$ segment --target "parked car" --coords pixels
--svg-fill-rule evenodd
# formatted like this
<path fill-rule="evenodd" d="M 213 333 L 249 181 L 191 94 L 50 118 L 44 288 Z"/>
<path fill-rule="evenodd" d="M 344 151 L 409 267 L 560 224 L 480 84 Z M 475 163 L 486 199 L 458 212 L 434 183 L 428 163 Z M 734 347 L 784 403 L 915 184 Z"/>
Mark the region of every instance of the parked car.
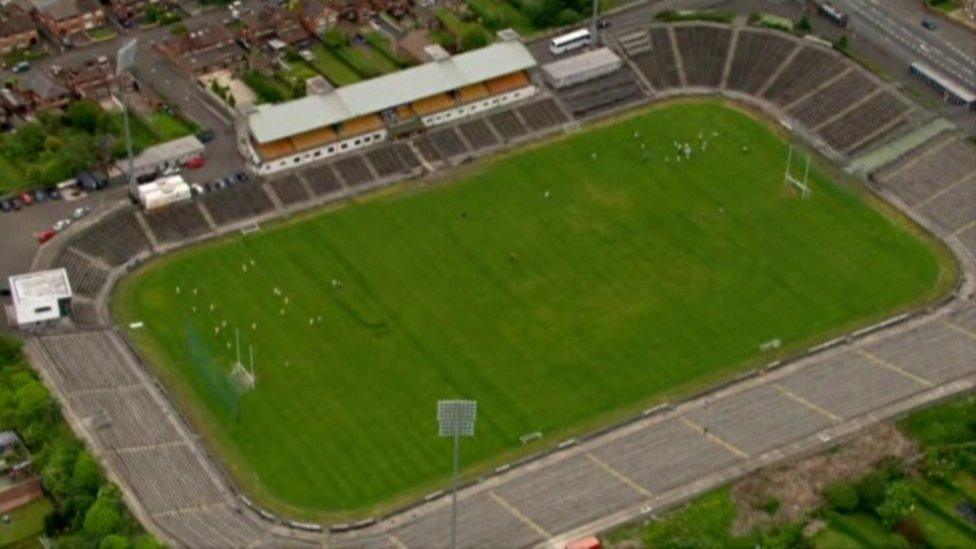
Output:
<path fill-rule="evenodd" d="M 238 171 L 235 175 L 238 181 L 243 182 L 249 180 L 249 177 L 247 173 L 243 171 Z"/>
<path fill-rule="evenodd" d="M 205 193 L 206 189 L 202 186 L 199 184 L 195 183 L 190 185 L 191 189 L 193 195 L 200 195 Z"/>
<path fill-rule="evenodd" d="M 85 191 L 92 192 L 103 188 L 107 185 L 106 181 L 97 177 L 89 171 L 82 171 L 76 178 L 76 185 L 81 189 Z"/>
<path fill-rule="evenodd" d="M 923 20 L 922 25 L 925 29 L 932 31 L 934 31 L 938 29 L 938 27 L 937 23 L 931 20 L 925 19 L 927 20 Z"/>
<path fill-rule="evenodd" d="M 58 188 L 54 187 L 46 187 L 45 191 L 50 199 L 55 200 L 60 200 L 62 197 L 60 192 Z"/>
<path fill-rule="evenodd" d="M 159 174 L 156 172 L 140 175 L 136 177 L 136 182 L 139 184 L 144 184 L 153 181 L 159 177 Z"/>
<path fill-rule="evenodd" d="M 13 197 L 15 198 L 11 199 L 11 203 L 15 211 L 19 211 L 23 206 L 23 202 L 20 197 Z"/>
<path fill-rule="evenodd" d="M 90 208 L 87 206 L 81 206 L 74 209 L 72 213 L 72 217 L 76 220 L 81 218 L 85 216 L 90 212 Z"/>
<path fill-rule="evenodd" d="M 34 191 L 33 195 L 35 202 L 40 203 L 46 202 L 49 198 L 46 192 L 42 189 L 38 189 Z"/>
<path fill-rule="evenodd" d="M 69 219 L 60 219 L 53 225 L 53 229 L 57 232 L 61 232 L 66 229 L 70 225 L 72 221 Z"/>
<path fill-rule="evenodd" d="M 227 187 L 231 187 L 237 184 L 237 180 L 232 176 L 225 176 L 222 180 L 226 188 Z"/>
<path fill-rule="evenodd" d="M 13 204 L 11 199 L 2 199 L 0 202 L 0 209 L 4 212 L 9 212 L 13 211 Z"/>
<path fill-rule="evenodd" d="M 39 244 L 43 244 L 47 242 L 53 238 L 57 234 L 54 229 L 49 228 L 37 234 L 37 240 Z"/>
<path fill-rule="evenodd" d="M 203 130 L 199 131 L 196 135 L 201 142 L 205 144 L 213 140 L 214 136 L 214 132 L 208 128 Z"/>
<path fill-rule="evenodd" d="M 205 164 L 205 159 L 201 156 L 196 156 L 191 158 L 184 163 L 184 167 L 188 169 L 197 169 L 202 168 Z"/>
<path fill-rule="evenodd" d="M 19 197 L 22 202 L 24 206 L 29 206 L 33 204 L 34 200 L 29 192 L 23 192 Z"/>
<path fill-rule="evenodd" d="M 20 74 L 26 72 L 30 70 L 30 63 L 26 61 L 21 61 L 13 66 L 11 70 L 15 73 Z"/>

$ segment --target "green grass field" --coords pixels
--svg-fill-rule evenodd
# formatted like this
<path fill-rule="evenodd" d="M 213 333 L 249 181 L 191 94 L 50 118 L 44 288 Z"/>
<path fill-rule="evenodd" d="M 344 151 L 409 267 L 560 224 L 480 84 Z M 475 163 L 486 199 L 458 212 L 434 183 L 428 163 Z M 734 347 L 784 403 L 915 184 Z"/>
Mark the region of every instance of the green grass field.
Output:
<path fill-rule="evenodd" d="M 442 487 L 450 468 L 450 444 L 436 437 L 435 402 L 441 398 L 464 397 L 479 401 L 477 436 L 463 444 L 468 475 L 634 412 L 639 407 L 703 387 L 775 356 L 758 352 L 760 343 L 779 337 L 785 353 L 938 296 L 953 281 L 952 261 L 898 220 L 883 215 L 852 192 L 813 174 L 813 198 L 799 199 L 782 186 L 786 146 L 763 122 L 714 102 L 673 104 L 511 155 L 471 165 L 452 185 L 415 184 L 331 211 L 169 255 L 123 281 L 113 303 L 119 324 L 140 320 L 146 327 L 131 334 L 240 483 L 265 505 L 304 516 L 335 516 L 385 507 Z M 233 327 L 240 327 L 243 345 L 256 347 L 257 388 L 236 401 L 228 395 L 225 378 L 233 361 Z M 692 157 L 678 164 L 674 141 L 694 143 Z M 545 434 L 540 444 L 521 447 L 519 436 L 536 430 Z"/>

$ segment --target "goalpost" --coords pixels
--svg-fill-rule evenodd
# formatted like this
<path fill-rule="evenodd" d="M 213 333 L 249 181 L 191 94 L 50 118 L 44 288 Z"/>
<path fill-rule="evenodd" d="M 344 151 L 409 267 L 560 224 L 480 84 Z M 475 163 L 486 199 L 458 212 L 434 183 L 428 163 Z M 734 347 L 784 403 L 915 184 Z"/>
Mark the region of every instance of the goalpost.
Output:
<path fill-rule="evenodd" d="M 250 362 L 250 368 L 244 366 L 241 360 L 240 354 L 239 331 L 235 329 L 235 335 L 237 350 L 237 359 L 232 370 L 228 376 L 236 391 L 240 394 L 242 394 L 254 389 L 256 384 L 256 377 L 254 371 L 254 366 L 253 347 L 249 346 Z"/>
<path fill-rule="evenodd" d="M 792 172 L 792 161 L 794 146 L 792 139 L 789 144 L 789 148 L 784 179 L 787 186 L 792 185 L 799 189 L 802 197 L 807 198 L 810 196 L 811 192 L 808 182 L 810 163 L 810 154 L 805 154 L 805 165 L 802 179 L 795 177 Z"/>

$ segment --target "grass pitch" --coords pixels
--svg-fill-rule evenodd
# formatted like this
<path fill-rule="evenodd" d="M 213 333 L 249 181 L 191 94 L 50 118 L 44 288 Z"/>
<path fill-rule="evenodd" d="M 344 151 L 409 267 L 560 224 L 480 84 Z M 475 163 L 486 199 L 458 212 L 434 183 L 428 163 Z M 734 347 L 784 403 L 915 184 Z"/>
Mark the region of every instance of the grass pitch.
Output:
<path fill-rule="evenodd" d="M 457 184 L 390 193 L 334 211 L 180 252 L 156 262 L 123 283 L 115 301 L 117 319 L 146 323 L 133 335 L 239 481 L 264 504 L 306 516 L 375 509 L 440 487 L 450 471 L 450 443 L 436 437 L 435 401 L 461 396 L 479 401 L 477 436 L 463 443 L 463 464 L 481 470 L 523 451 L 519 436 L 541 430 L 545 446 L 660 400 L 701 387 L 777 355 L 758 350 L 761 343 L 779 338 L 782 353 L 937 296 L 952 281 L 952 262 L 899 222 L 878 212 L 852 193 L 813 173 L 813 198 L 799 199 L 783 187 L 786 144 L 765 126 L 739 111 L 710 102 L 672 105 L 476 166 Z M 235 401 L 220 384 L 233 363 L 233 327 L 240 327 L 243 347 L 256 346 L 257 387 Z M 679 163 L 674 141 L 690 143 L 691 156 Z"/>

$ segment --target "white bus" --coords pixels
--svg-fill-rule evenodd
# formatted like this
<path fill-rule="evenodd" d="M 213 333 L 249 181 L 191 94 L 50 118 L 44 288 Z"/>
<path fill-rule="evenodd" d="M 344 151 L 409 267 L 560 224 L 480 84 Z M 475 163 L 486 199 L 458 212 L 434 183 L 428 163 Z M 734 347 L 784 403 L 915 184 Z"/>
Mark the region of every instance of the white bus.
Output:
<path fill-rule="evenodd" d="M 587 46 L 592 42 L 592 36 L 590 32 L 587 28 L 583 28 L 554 38 L 550 41 L 550 49 L 553 54 L 557 55 L 580 48 Z"/>

